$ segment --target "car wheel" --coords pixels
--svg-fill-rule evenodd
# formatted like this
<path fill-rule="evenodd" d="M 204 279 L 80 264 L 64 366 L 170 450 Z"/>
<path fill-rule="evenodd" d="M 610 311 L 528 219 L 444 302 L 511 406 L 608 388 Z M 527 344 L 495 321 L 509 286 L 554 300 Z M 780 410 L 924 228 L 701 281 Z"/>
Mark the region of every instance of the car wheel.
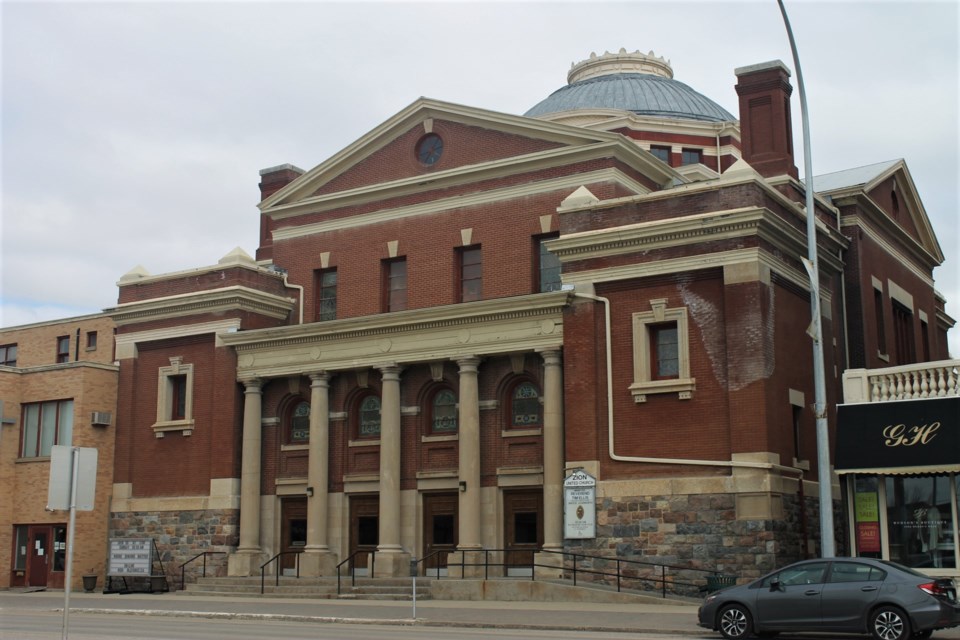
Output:
<path fill-rule="evenodd" d="M 752 620 L 749 611 L 743 606 L 738 604 L 734 604 L 726 607 L 720 611 L 718 619 L 719 623 L 718 626 L 722 635 L 729 640 L 738 640 L 752 636 Z"/>
<path fill-rule="evenodd" d="M 870 625 L 869 630 L 875 640 L 908 640 L 911 636 L 910 623 L 903 611 L 898 608 L 890 606 L 882 606 L 873 612 L 870 618 Z"/>

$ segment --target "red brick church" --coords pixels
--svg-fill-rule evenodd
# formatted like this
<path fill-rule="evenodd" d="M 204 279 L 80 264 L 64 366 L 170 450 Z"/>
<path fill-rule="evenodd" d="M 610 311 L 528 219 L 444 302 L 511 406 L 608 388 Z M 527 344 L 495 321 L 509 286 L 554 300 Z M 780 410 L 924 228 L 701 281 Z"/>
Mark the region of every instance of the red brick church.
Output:
<path fill-rule="evenodd" d="M 261 170 L 260 237 L 254 256 L 238 248 L 213 265 L 156 276 L 139 267 L 123 276 L 114 309 L 119 380 L 111 537 L 153 537 L 171 567 L 204 550 L 227 551 L 230 575 L 254 575 L 276 553 L 298 550 L 300 575 L 331 575 L 344 559 L 363 567 L 374 553 L 376 575 L 406 575 L 412 555 L 442 567 L 477 549 L 510 549 L 506 564 L 559 564 L 572 551 L 754 575 L 817 550 L 819 542 L 809 283 L 806 273 L 805 192 L 794 161 L 790 71 L 779 61 L 738 68 L 730 77 L 740 103 L 737 116 L 678 80 L 663 57 L 622 51 L 587 58 L 570 69 L 568 83 L 520 116 L 421 98 L 308 171 L 289 165 Z M 948 358 L 946 332 L 953 324 L 932 281 L 943 255 L 905 162 L 866 159 L 863 167 L 815 179 L 828 406 L 841 402 L 842 371 Z M 565 538 L 563 479 L 576 468 L 596 479 L 595 538 Z M 837 523 L 844 524 L 839 480 L 834 489 Z M 850 549 L 848 533 L 838 525 L 837 549 Z M 293 566 L 293 554 L 280 557 L 281 568 Z"/>

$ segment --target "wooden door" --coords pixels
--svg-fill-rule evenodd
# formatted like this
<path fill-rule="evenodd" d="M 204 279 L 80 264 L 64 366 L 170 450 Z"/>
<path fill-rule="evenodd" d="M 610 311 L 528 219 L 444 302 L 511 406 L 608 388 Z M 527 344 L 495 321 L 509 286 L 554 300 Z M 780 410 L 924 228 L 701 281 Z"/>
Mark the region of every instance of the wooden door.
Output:
<path fill-rule="evenodd" d="M 26 584 L 31 587 L 47 587 L 48 576 L 51 560 L 51 532 L 49 526 L 31 526 L 28 531 L 27 571 Z"/>
<path fill-rule="evenodd" d="M 505 563 L 508 574 L 519 575 L 517 567 L 533 569 L 534 554 L 543 545 L 543 496 L 541 490 L 531 491 L 518 491 L 504 492 L 504 534 L 505 546 L 508 551 L 505 558 Z"/>
<path fill-rule="evenodd" d="M 351 568 L 366 569 L 367 565 L 367 554 L 376 551 L 379 541 L 379 497 L 375 495 L 368 496 L 350 496 L 350 555 L 356 553 Z"/>
<path fill-rule="evenodd" d="M 306 498 L 284 498 L 281 503 L 281 552 L 301 552 L 306 544 L 307 518 L 307 507 Z M 287 553 L 280 558 L 280 566 L 284 575 L 295 575 L 297 558 L 291 553 Z"/>
<path fill-rule="evenodd" d="M 431 575 L 431 568 L 435 576 L 439 570 L 441 576 L 446 571 L 448 554 L 456 550 L 458 542 L 458 494 L 453 492 L 448 494 L 424 494 L 423 499 L 423 533 L 424 547 L 423 552 L 425 575 Z"/>

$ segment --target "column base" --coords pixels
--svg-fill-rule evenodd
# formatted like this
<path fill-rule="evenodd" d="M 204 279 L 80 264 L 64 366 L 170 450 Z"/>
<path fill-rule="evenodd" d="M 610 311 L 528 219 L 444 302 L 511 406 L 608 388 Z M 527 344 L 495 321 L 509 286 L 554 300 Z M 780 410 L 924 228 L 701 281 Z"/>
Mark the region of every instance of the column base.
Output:
<path fill-rule="evenodd" d="M 269 558 L 262 551 L 237 551 L 228 557 L 228 576 L 241 577 L 259 575 L 261 564 Z"/>
<path fill-rule="evenodd" d="M 548 580 L 559 579 L 563 577 L 563 555 L 559 553 L 549 553 L 539 552 L 534 555 L 534 565 L 535 579 L 539 580 L 542 579 Z"/>
<path fill-rule="evenodd" d="M 337 555 L 328 550 L 311 550 L 307 549 L 299 556 L 300 570 L 300 575 L 304 577 L 315 577 L 332 576 L 336 575 L 336 568 L 338 561 Z"/>
<path fill-rule="evenodd" d="M 377 578 L 396 577 L 410 577 L 410 562 L 412 557 L 409 553 L 402 551 L 390 551 L 388 552 L 379 552 L 371 555 L 368 561 L 368 568 L 373 566 L 372 576 Z"/>

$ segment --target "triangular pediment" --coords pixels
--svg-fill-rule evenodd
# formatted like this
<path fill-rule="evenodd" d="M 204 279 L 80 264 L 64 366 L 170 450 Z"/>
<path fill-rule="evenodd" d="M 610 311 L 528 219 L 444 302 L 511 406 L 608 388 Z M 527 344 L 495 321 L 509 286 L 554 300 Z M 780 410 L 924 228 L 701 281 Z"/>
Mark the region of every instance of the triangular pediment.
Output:
<path fill-rule="evenodd" d="M 548 167 L 588 160 L 590 156 L 613 155 L 635 167 L 655 186 L 668 184 L 676 177 L 674 171 L 656 161 L 620 135 L 453 104 L 421 97 L 416 101 L 336 154 L 262 201 L 259 206 L 265 214 L 282 217 L 310 208 L 311 203 L 340 198 L 378 198 L 493 179 Z M 440 157 L 431 163 L 418 156 L 419 146 L 428 136 L 438 136 L 441 142 Z"/>
<path fill-rule="evenodd" d="M 814 188 L 818 194 L 830 196 L 836 200 L 847 197 L 858 197 L 871 206 L 861 208 L 862 213 L 870 216 L 876 224 L 882 228 L 895 229 L 921 247 L 938 264 L 943 262 L 944 256 L 919 194 L 904 160 L 898 159 L 814 178 Z"/>

